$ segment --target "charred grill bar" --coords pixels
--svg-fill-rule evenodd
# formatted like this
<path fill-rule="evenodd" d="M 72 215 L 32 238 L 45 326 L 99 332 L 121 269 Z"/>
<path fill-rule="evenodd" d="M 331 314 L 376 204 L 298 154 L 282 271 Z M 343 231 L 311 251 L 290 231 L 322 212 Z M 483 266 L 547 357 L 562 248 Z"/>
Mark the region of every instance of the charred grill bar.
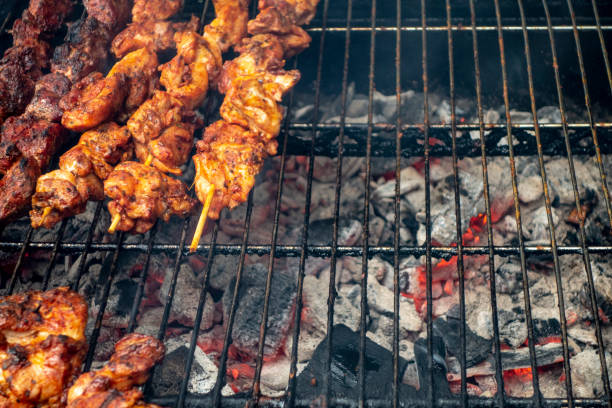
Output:
<path fill-rule="evenodd" d="M 612 123 L 595 121 L 587 64 L 580 41 L 584 33 L 596 34 L 604 63 L 607 82 L 597 84 L 612 91 L 612 77 L 606 43 L 612 31 L 612 18 L 599 14 L 601 3 L 591 0 L 590 17 L 576 17 L 573 1 L 516 2 L 517 14 L 506 20 L 500 0 L 491 0 L 492 14 L 481 20 L 474 0 L 459 2 L 465 26 L 457 18 L 451 0 L 438 4 L 434 19 L 428 16 L 429 1 L 421 0 L 419 12 L 396 0 L 393 18 L 377 17 L 380 1 L 348 0 L 344 4 L 322 0 L 316 18 L 307 30 L 312 36 L 312 64 L 300 55 L 292 64 L 303 72 L 310 71 L 314 85 L 313 116 L 309 122 L 291 121 L 296 96 L 293 90 L 284 101 L 289 106 L 279 140 L 280 170 L 273 213 L 273 227 L 269 244 L 252 243 L 249 239 L 254 205 L 253 191 L 247 200 L 240 243 L 217 243 L 220 220 L 202 241 L 197 252 L 207 259 L 186 365 L 178 396 L 155 396 L 150 384 L 144 390 L 149 402 L 170 406 L 244 406 L 245 402 L 271 406 L 308 406 L 314 401 L 301 396 L 297 387 L 297 363 L 306 261 L 311 257 L 329 257 L 331 265 L 327 298 L 326 378 L 320 378 L 330 405 L 349 406 L 570 406 L 611 406 L 612 400 L 590 256 L 612 254 L 612 246 L 604 242 L 589 245 L 583 222 L 578 224 L 578 245 L 559 245 L 555 233 L 544 156 L 566 156 L 576 210 L 581 215 L 581 199 L 573 156 L 592 155 L 597 163 L 600 186 L 611 230 L 612 216 L 604 155 L 612 153 Z M 426 314 L 429 369 L 425 381 L 434 384 L 432 259 L 456 255 L 459 285 L 461 392 L 453 398 L 439 398 L 431 385 L 426 399 L 405 399 L 400 394 L 399 320 L 400 310 L 400 258 L 410 255 L 425 256 L 427 300 Z M 0 237 L 0 250 L 19 254 L 11 276 L 3 279 L 4 294 L 13 293 L 26 257 L 35 250 L 50 253 L 41 286 L 46 290 L 60 255 L 80 255 L 73 290 L 87 272 L 87 256 L 95 252 L 106 252 L 107 279 L 98 290 L 100 300 L 84 369 L 91 369 L 108 301 L 123 253 L 145 254 L 145 261 L 136 279 L 137 290 L 129 309 L 128 333 L 136 329 L 138 312 L 144 297 L 151 259 L 160 252 L 174 255 L 174 265 L 163 306 L 163 318 L 156 337 L 165 340 L 182 261 L 188 256 L 189 219 L 183 221 L 179 244 L 156 243 L 157 226 L 139 242 L 124 242 L 128 234 L 120 233 L 109 241 L 94 242 L 95 229 L 101 221 L 103 203 L 98 203 L 86 240 L 72 243 L 64 235 L 69 219 L 63 220 L 53 242 L 34 241 L 32 227 L 27 230 L 22 241 L 9 241 Z M 402 244 L 399 227 L 394 229 L 392 245 L 371 244 L 369 239 L 372 157 L 395 158 L 395 174 L 400 175 L 402 158 L 424 157 L 426 237 L 424 246 Z M 489 159 L 496 156 L 509 157 L 515 228 L 519 232 L 516 246 L 494 246 L 491 222 L 487 223 L 487 245 L 463 245 L 459 183 L 459 158 L 480 156 L 486 217 L 492 219 L 488 166 Z M 573 396 L 560 255 L 580 255 L 586 276 L 605 396 L 600 399 L 583 399 Z M 519 256 L 534 397 L 522 399 L 504 396 L 495 271 L 495 256 Z M 464 257 L 486 254 L 489 267 L 495 374 L 499 392 L 491 398 L 468 397 Z M 527 259 L 533 255 L 551 256 L 557 288 L 566 395 L 562 398 L 544 398 L 540 393 Z M 361 258 L 360 323 L 358 355 L 358 395 L 357 399 L 331 398 L 331 370 L 334 317 L 337 258 L 348 255 Z M 275 258 L 299 257 L 295 311 L 293 316 L 291 360 L 287 394 L 284 398 L 272 399 L 261 396 L 260 385 Z M 227 363 L 247 255 L 269 255 L 254 378 L 250 394 L 222 397 Z M 393 258 L 393 376 L 387 379 L 394 391 L 384 399 L 369 399 L 366 377 L 366 337 L 368 260 L 373 256 L 385 254 Z M 224 335 L 215 387 L 205 396 L 190 394 L 188 388 L 213 265 L 217 255 L 233 255 L 237 261 L 234 286 L 227 289 L 231 294 L 231 306 Z M 529 245 L 524 242 L 515 157 L 536 156 L 549 229 L 548 245 Z M 433 246 L 432 237 L 431 160 L 438 157 L 452 157 L 457 245 Z M 339 245 L 340 198 L 342 193 L 343 159 L 353 156 L 367 158 L 364 171 L 363 236 L 361 245 Z M 291 156 L 308 154 L 308 168 L 301 238 L 290 244 L 279 242 L 279 223 L 287 161 Z M 316 156 L 336 157 L 332 245 L 312 245 L 309 230 Z M 570 121 L 567 116 L 567 97 L 554 40 L 563 32 L 573 36 L 587 121 Z M 524 55 L 520 68 L 525 71 L 532 123 L 512 123 L 508 61 L 504 51 L 507 33 L 519 34 Z M 355 54 L 350 52 L 356 33 L 368 34 L 367 74 L 367 123 L 351 123 L 347 116 L 347 96 Z M 456 41 L 459 32 L 469 33 L 478 123 L 461 123 L 456 112 L 458 57 Z M 407 38 L 420 42 L 421 87 L 424 98 L 422 123 L 403 123 L 401 93 L 406 84 L 404 61 Z M 430 123 L 429 102 L 432 81 L 444 75 L 431 63 L 431 34 L 437 32 L 445 36 L 448 52 L 441 61 L 448 66 L 450 124 Z M 322 84 L 332 52 L 342 56 L 339 124 L 321 123 Z M 561 116 L 561 123 L 538 123 L 535 66 L 553 67 L 555 97 Z M 489 91 L 482 85 L 482 60 L 496 60 L 500 74 L 505 123 L 486 123 L 483 105 Z M 395 123 L 374 123 L 375 72 L 382 69 L 392 75 L 398 112 Z M 552 59 L 537 58 L 530 37 L 534 33 L 547 36 Z M 210 21 L 212 5 L 206 0 L 202 11 L 198 2 L 186 1 L 186 13 L 201 14 L 205 23 Z M 479 44 L 480 34 L 488 32 L 496 37 L 499 49 L 484 51 Z M 394 37 L 393 55 L 379 56 L 380 35 Z M 400 224 L 400 182 L 395 183 L 393 203 L 395 226 Z M 344 36 L 344 51 L 328 49 L 331 35 Z M 543 18 L 531 19 L 525 6 L 542 8 Z M 564 7 L 565 15 L 551 15 L 550 3 Z M 356 13 L 356 6 L 368 6 L 369 18 Z M 11 10 L 1 25 L 6 28 L 9 16 L 19 14 Z M 380 63 L 394 59 L 394 67 Z M 469 131 L 477 132 L 477 138 L 469 138 Z M 208 103 L 207 114 L 214 109 Z"/>

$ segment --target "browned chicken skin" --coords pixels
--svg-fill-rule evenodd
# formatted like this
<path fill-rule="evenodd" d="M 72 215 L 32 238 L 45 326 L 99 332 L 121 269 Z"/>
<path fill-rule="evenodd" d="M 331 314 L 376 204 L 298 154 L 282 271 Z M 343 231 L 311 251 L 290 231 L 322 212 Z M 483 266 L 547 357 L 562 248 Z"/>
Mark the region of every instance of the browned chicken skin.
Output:
<path fill-rule="evenodd" d="M 81 137 L 78 144 L 60 157 L 60 169 L 48 173 L 40 177 L 36 185 L 36 192 L 32 198 L 32 209 L 30 213 L 31 223 L 34 228 L 42 227 L 51 228 L 58 222 L 67 217 L 84 212 L 88 200 L 104 200 L 103 180 L 107 178 L 116 164 L 121 161 L 128 160 L 132 155 L 131 137 L 127 129 L 111 122 L 84 133 Z"/>
<path fill-rule="evenodd" d="M 199 19 L 192 15 L 190 22 L 151 21 L 147 21 L 139 23 L 132 23 L 114 38 L 111 50 L 116 57 L 121 58 L 129 52 L 144 47 L 156 52 L 169 50 L 175 46 L 174 37 L 175 33 L 183 31 L 196 31 Z"/>
<path fill-rule="evenodd" d="M 173 16 L 180 11 L 183 6 L 183 0 L 135 0 L 132 9 L 132 22 L 140 23 L 150 21 L 154 21 L 165 20 Z"/>
<path fill-rule="evenodd" d="M 67 408 L 103 408 L 118 407 L 125 408 L 138 407 L 159 408 L 155 405 L 147 404 L 142 401 L 142 393 L 134 387 L 144 384 L 148 378 L 150 370 L 163 359 L 165 352 L 164 344 L 153 337 L 140 334 L 132 333 L 122 338 L 115 346 L 115 351 L 108 362 L 100 369 L 81 375 L 69 389 L 67 395 Z"/>
<path fill-rule="evenodd" d="M 128 112 L 132 111 L 151 95 L 157 83 L 156 77 L 158 61 L 155 53 L 145 48 L 141 48 L 128 54 L 115 64 L 105 77 L 99 72 L 92 73 L 74 85 L 69 93 L 61 99 L 60 106 L 64 111 L 62 118 L 62 123 L 66 128 L 76 131 L 83 131 L 94 127 L 111 118 L 116 112 L 125 107 Z"/>
<path fill-rule="evenodd" d="M 85 327 L 87 320 L 87 306 L 83 298 L 77 293 L 66 288 L 59 288 L 43 292 L 33 291 L 1 298 L 0 303 L 0 407 L 61 407 L 63 393 L 79 372 L 86 349 Z"/>
<path fill-rule="evenodd" d="M 175 215 L 183 217 L 191 214 L 196 201 L 187 195 L 187 187 L 180 181 L 172 178 L 162 173 L 154 167 L 144 165 L 140 163 L 127 161 L 118 165 L 104 182 L 104 192 L 112 200 L 108 205 L 108 210 L 113 218 L 118 214 L 121 218 L 116 229 L 136 233 L 143 233 L 149 230 L 155 223 L 158 218 L 168 221 L 171 215 Z"/>

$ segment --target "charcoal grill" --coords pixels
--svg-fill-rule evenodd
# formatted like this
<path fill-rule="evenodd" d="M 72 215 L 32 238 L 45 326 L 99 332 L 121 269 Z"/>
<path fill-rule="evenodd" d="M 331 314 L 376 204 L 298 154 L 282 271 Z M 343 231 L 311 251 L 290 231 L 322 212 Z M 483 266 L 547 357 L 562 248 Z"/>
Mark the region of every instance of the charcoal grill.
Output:
<path fill-rule="evenodd" d="M 481 157 L 486 215 L 491 219 L 487 164 L 491 156 L 508 156 L 512 181 L 516 229 L 523 230 L 514 157 L 521 155 L 538 156 L 541 184 L 548 185 L 543 156 L 553 155 L 567 157 L 576 205 L 580 209 L 580 194 L 574 168 L 574 155 L 594 155 L 599 167 L 601 192 L 612 228 L 612 212 L 602 155 L 612 153 L 612 123 L 598 122 L 592 106 L 611 102 L 612 75 L 606 42 L 611 43 L 612 7 L 607 2 L 539 1 L 522 0 L 477 2 L 473 0 L 426 2 L 359 0 L 335 1 L 321 0 L 318 13 L 308 30 L 314 39 L 309 51 L 288 62 L 303 73 L 303 84 L 314 83 L 314 120 L 300 124 L 286 119 L 280 141 L 281 168 L 275 205 L 272 238 L 268 244 L 254 244 L 249 241 L 250 224 L 254 201 L 252 192 L 247 202 L 241 244 L 217 244 L 218 221 L 197 250 L 208 259 L 188 360 L 179 395 L 159 396 L 145 388 L 147 400 L 167 406 L 241 406 L 250 403 L 272 406 L 306 406 L 318 402 L 301 397 L 296 387 L 297 356 L 305 265 L 307 257 L 331 257 L 330 282 L 334 283 L 337 258 L 346 255 L 362 257 L 360 354 L 358 361 L 359 397 L 355 400 L 330 397 L 330 386 L 324 394 L 330 405 L 351 406 L 493 406 L 612 406 L 612 399 L 605 360 L 601 325 L 595 306 L 596 298 L 590 259 L 593 254 L 612 255 L 612 246 L 601 243 L 588 245 L 583 224 L 579 229 L 579 245 L 562 246 L 557 243 L 554 228 L 550 229 L 548 246 L 528 246 L 519 232 L 516 246 L 493 246 L 493 231 L 488 222 L 487 245 L 463 246 L 457 161 L 461 157 Z M 494 256 L 520 256 L 534 395 L 530 399 L 511 398 L 500 392 L 490 399 L 467 396 L 464 278 L 464 256 L 487 255 L 490 272 L 495 270 Z M 454 398 L 439 398 L 431 386 L 426 399 L 402 400 L 399 394 L 399 258 L 407 255 L 426 256 L 427 279 L 427 326 L 430 375 L 425 380 L 433 383 L 432 296 L 432 258 L 456 255 L 460 289 L 461 332 L 461 393 Z M 294 317 L 290 383 L 285 398 L 262 398 L 259 392 L 273 262 L 269 262 L 255 377 L 250 393 L 221 397 L 239 287 L 247 254 L 270 255 L 270 259 L 299 256 L 297 310 Z M 89 370 L 102 325 L 104 310 L 118 267 L 119 253 L 146 253 L 146 259 L 131 310 L 128 331 L 134 330 L 151 258 L 161 252 L 172 253 L 176 260 L 158 337 L 164 340 L 181 262 L 186 257 L 189 220 L 184 221 L 179 244 L 156 244 L 155 228 L 138 243 L 126 243 L 122 232 L 111 242 L 93 242 L 94 231 L 104 209 L 99 203 L 86 241 L 69 243 L 63 235 L 69 219 L 60 225 L 55 242 L 35 242 L 31 227 L 20 242 L 0 238 L 0 250 L 19 253 L 13 274 L 3 282 L 5 294 L 13 292 L 25 258 L 32 251 L 46 251 L 51 255 L 42 286 L 49 286 L 51 272 L 60 254 L 81 254 L 75 289 L 86 271 L 86 255 L 98 250 L 110 254 L 109 276 L 100 292 L 102 299 L 84 368 Z M 399 228 L 395 228 L 392 245 L 368 244 L 371 165 L 374 156 L 394 157 L 398 175 L 401 157 L 424 157 L 426 233 L 426 246 L 407 246 L 400 241 Z M 605 392 L 601 399 L 577 399 L 572 394 L 572 379 L 559 257 L 568 254 L 581 255 L 588 284 Z M 526 261 L 529 255 L 549 255 L 554 262 L 564 360 L 566 397 L 554 399 L 540 396 Z M 364 367 L 365 356 L 368 258 L 377 254 L 391 256 L 394 262 L 393 378 L 393 393 L 384 399 L 369 400 Z M 215 388 L 207 395 L 189 394 L 187 388 L 212 265 L 219 253 L 236 257 L 236 283 Z M 457 246 L 432 246 L 431 234 L 430 163 L 433 157 L 452 156 L 457 224 Z M 362 246 L 338 246 L 339 198 L 342 192 L 342 160 L 349 155 L 366 157 Z M 310 206 L 314 165 L 317 155 L 337 158 L 333 236 L 331 245 L 309 245 Z M 278 243 L 278 227 L 286 159 L 292 155 L 307 155 L 309 165 L 301 241 L 287 244 Z M 420 86 L 425 97 L 423 123 L 404 124 L 399 114 L 396 123 L 374 123 L 372 106 L 375 87 L 388 86 L 395 90 L 398 109 L 407 78 Z M 536 112 L 540 96 L 536 82 L 544 69 L 554 74 L 554 88 L 549 90 L 562 115 L 560 123 L 539 124 Z M 366 81 L 369 103 L 367 124 L 351 123 L 346 120 L 347 83 L 355 78 Z M 428 100 L 432 82 L 447 82 L 451 105 L 451 123 L 430 123 Z M 478 123 L 459 123 L 455 103 L 458 81 L 467 82 L 478 105 Z M 318 122 L 323 85 L 337 89 L 343 108 L 339 125 Z M 518 86 L 528 98 L 533 118 L 532 123 L 513 124 L 510 118 L 511 90 Z M 494 272 L 489 274 L 497 383 L 503 385 Z M 485 123 L 483 112 L 484 99 L 492 96 L 502 99 L 507 118 L 504 124 Z M 508 37 L 518 42 L 522 76 L 519 84 L 508 70 Z M 569 121 L 565 110 L 568 92 L 582 99 L 586 121 Z M 212 10 L 208 0 L 204 3 L 186 1 L 185 13 L 200 14 L 210 22 Z M 498 87 L 483 87 L 484 61 L 502 74 Z M 582 86 L 572 89 L 565 75 L 567 61 L 577 64 Z M 331 283 L 328 294 L 328 340 L 332 329 L 336 290 Z M 399 187 L 396 183 L 394 207 L 396 225 L 400 220 Z M 545 203 L 549 225 L 553 225 L 550 196 L 545 188 Z M 3 20 L 2 29 L 19 12 L 17 3 Z M 368 47 L 369 54 L 355 57 L 355 43 Z M 445 49 L 432 50 L 430 43 L 445 38 Z M 497 41 L 497 49 L 482 49 L 481 41 Z M 414 65 L 406 62 L 407 47 L 414 52 Z M 295 97 L 292 93 L 286 100 L 290 114 Z M 560 55 L 559 41 L 572 49 Z M 464 137 L 469 130 L 478 132 L 479 138 Z M 507 143 L 499 147 L 496 141 L 506 137 Z M 329 385 L 329 370 L 326 378 L 318 379 Z M 391 139 L 377 136 L 387 131 Z M 586 50 L 585 37 L 592 41 Z M 429 143 L 435 138 L 443 143 Z"/>

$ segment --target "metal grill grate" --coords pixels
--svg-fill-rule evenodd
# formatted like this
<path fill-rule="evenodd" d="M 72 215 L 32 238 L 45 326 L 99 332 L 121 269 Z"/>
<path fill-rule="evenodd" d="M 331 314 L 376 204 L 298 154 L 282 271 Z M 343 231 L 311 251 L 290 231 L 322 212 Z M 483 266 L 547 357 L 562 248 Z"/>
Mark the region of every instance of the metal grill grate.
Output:
<path fill-rule="evenodd" d="M 536 2 L 517 0 L 510 5 L 494 0 L 476 5 L 474 0 L 430 4 L 424 0 L 418 5 L 397 0 L 394 6 L 375 0 L 349 0 L 345 2 L 322 0 L 317 17 L 307 31 L 314 37 L 309 53 L 317 62 L 310 65 L 306 56 L 288 62 L 314 81 L 314 120 L 298 124 L 286 119 L 280 141 L 280 170 L 270 243 L 252 244 L 249 237 L 254 200 L 252 192 L 247 202 L 241 244 L 217 243 L 219 221 L 197 251 L 207 257 L 204 281 L 179 396 L 154 396 L 149 388 L 144 391 L 149 401 L 168 406 L 243 406 L 246 402 L 274 406 L 307 406 L 312 403 L 296 393 L 297 357 L 306 259 L 310 257 L 331 257 L 327 333 L 332 334 L 336 290 L 334 284 L 338 257 L 348 255 L 362 258 L 359 371 L 359 398 L 355 401 L 331 398 L 331 405 L 366 406 L 434 405 L 521 406 L 612 406 L 601 328 L 596 309 L 595 292 L 590 256 L 594 254 L 612 255 L 611 245 L 588 245 L 583 224 L 579 231 L 579 245 L 558 246 L 551 211 L 551 198 L 544 187 L 550 237 L 550 245 L 528 246 L 519 232 L 517 246 L 494 246 L 491 223 L 487 223 L 488 245 L 464 246 L 462 242 L 458 157 L 481 157 L 486 215 L 491 220 L 487 162 L 491 156 L 509 157 L 517 232 L 523 230 L 514 157 L 521 155 L 537 156 L 542 186 L 548 186 L 544 157 L 552 154 L 567 158 L 577 210 L 581 206 L 573 155 L 594 155 L 600 168 L 600 185 L 612 228 L 612 213 L 602 155 L 612 153 L 612 123 L 595 121 L 588 87 L 606 85 L 589 83 L 581 39 L 586 33 L 597 35 L 609 87 L 612 93 L 612 75 L 605 41 L 612 30 L 611 14 L 598 14 L 600 6 L 609 13 L 611 7 L 593 0 L 590 5 L 582 4 L 577 15 L 572 0 Z M 428 380 L 433 384 L 432 279 L 432 258 L 456 255 L 460 290 L 461 344 L 461 394 L 455 399 L 438 399 L 432 386 L 427 400 L 399 400 L 399 260 L 407 255 L 426 256 L 427 281 L 427 327 L 430 373 Z M 520 259 L 534 391 L 532 399 L 509 398 L 502 391 L 490 399 L 468 397 L 465 362 L 466 358 L 464 256 L 488 255 L 496 373 L 499 389 L 503 389 L 496 297 L 494 256 L 518 255 Z M 18 252 L 18 260 L 10 278 L 4 284 L 7 294 L 14 290 L 25 256 L 32 251 L 51 252 L 42 286 L 46 289 L 59 254 L 81 254 L 75 289 L 86 272 L 86 256 L 98 250 L 112 254 L 108 278 L 100 291 L 102 301 L 91 337 L 85 370 L 91 366 L 120 253 L 146 253 L 146 260 L 138 279 L 137 293 L 131 308 L 128 331 L 134 330 L 151 258 L 161 252 L 174 254 L 175 262 L 158 337 L 164 340 L 181 262 L 188 254 L 185 243 L 190 220 L 184 220 L 179 244 L 155 243 L 157 226 L 138 243 L 126 243 L 122 232 L 111 242 L 93 242 L 94 231 L 101 218 L 103 203 L 99 203 L 85 242 L 67 242 L 64 232 L 70 220 L 62 222 L 54 242 L 34 242 L 31 227 L 21 242 L 0 240 L 1 251 Z M 426 246 L 411 246 L 401 243 L 398 227 L 394 229 L 393 245 L 372 245 L 368 244 L 371 166 L 373 156 L 394 156 L 397 175 L 402 157 L 424 157 Z M 606 396 L 600 400 L 574 399 L 573 392 L 559 256 L 570 254 L 582 255 L 593 315 Z M 250 254 L 269 255 L 267 282 L 253 386 L 250 394 L 223 398 L 221 394 L 245 257 Z M 540 396 L 526 259 L 529 255 L 548 255 L 553 257 L 563 344 L 566 398 L 550 399 Z M 392 256 L 394 263 L 393 375 L 393 394 L 384 400 L 367 400 L 364 365 L 365 357 L 368 259 L 377 253 Z M 271 399 L 261 397 L 259 392 L 274 258 L 299 257 L 296 309 L 293 325 L 289 385 L 285 398 Z M 213 261 L 219 254 L 237 256 L 236 279 L 215 388 L 207 396 L 191 395 L 187 391 Z M 404 48 L 409 41 L 420 42 L 420 84 L 425 98 L 423 123 L 405 124 L 398 113 L 396 123 L 374 123 L 373 106 L 376 72 L 393 73 L 397 107 L 401 108 L 400 93 L 405 85 Z M 430 168 L 432 156 L 452 156 L 456 221 L 457 246 L 432 246 Z M 363 244 L 359 246 L 339 246 L 338 238 L 343 157 L 366 156 L 363 207 Z M 315 156 L 328 156 L 337 158 L 333 234 L 332 245 L 309 245 L 309 230 Z M 307 154 L 308 164 L 302 239 L 294 244 L 278 243 L 279 221 L 287 157 Z M 511 102 L 504 42 L 510 32 L 522 35 L 526 81 L 533 121 L 514 125 L 510 119 Z M 555 41 L 561 32 L 573 35 L 585 103 L 586 121 L 569 121 L 566 115 L 564 79 L 561 74 Z M 346 108 L 348 85 L 351 79 L 354 36 L 369 35 L 369 60 L 366 67 L 369 108 L 366 124 L 348 123 Z M 470 61 L 479 123 L 458 123 L 456 111 L 457 54 L 454 47 L 458 35 L 467 35 L 472 42 L 472 55 L 461 55 L 461 65 Z M 505 124 L 484 123 L 483 100 L 490 93 L 482 87 L 481 61 L 494 59 L 502 77 L 501 92 L 507 120 Z M 562 117 L 561 123 L 539 124 L 536 113 L 537 101 L 533 70 L 541 65 L 553 70 L 557 101 Z M 323 81 L 328 71 L 341 75 L 341 115 L 339 124 L 319 123 Z M 450 89 L 451 123 L 431 124 L 427 105 L 431 83 L 445 75 Z M 447 36 L 448 55 L 444 62 L 447 71 L 432 66 L 428 40 L 434 32 Z M 530 35 L 547 34 L 551 59 L 540 58 L 535 64 Z M 341 50 L 325 48 L 330 38 L 344 40 L 342 69 L 325 65 L 332 54 Z M 483 34 L 496 35 L 499 49 L 485 53 L 479 44 Z M 206 3 L 187 2 L 187 12 L 200 12 L 210 21 L 212 8 Z M 380 55 L 376 40 L 381 36 L 395 44 L 389 55 Z M 396 182 L 394 208 L 395 224 L 400 222 L 400 188 Z M 289 119 L 294 100 L 294 93 L 287 98 Z M 478 131 L 478 139 L 464 137 L 467 131 Z M 394 66 L 380 65 L 382 60 L 394 60 Z M 431 147 L 430 140 L 435 138 L 445 142 Z M 327 368 L 331 366 L 331 350 L 328 345 Z M 328 369 L 326 396 L 331 395 Z M 506 146 L 496 145 L 500 138 L 507 138 Z M 393 134 L 392 138 L 377 137 L 382 132 Z"/>

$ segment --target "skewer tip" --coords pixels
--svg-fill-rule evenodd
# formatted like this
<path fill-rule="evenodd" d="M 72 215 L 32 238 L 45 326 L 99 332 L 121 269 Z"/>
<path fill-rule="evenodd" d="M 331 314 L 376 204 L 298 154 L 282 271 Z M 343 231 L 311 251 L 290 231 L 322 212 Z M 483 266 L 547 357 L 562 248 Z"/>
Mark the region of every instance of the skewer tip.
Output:
<path fill-rule="evenodd" d="M 41 224 L 44 223 L 45 220 L 52 210 L 52 208 L 50 207 L 45 207 L 43 210 L 43 212 L 41 218 Z"/>
<path fill-rule="evenodd" d="M 146 159 L 144 163 L 145 166 L 147 166 L 151 165 L 153 158 L 152 154 L 149 154 Z"/>
<path fill-rule="evenodd" d="M 119 223 L 121 220 L 121 215 L 119 214 L 115 214 L 112 220 L 112 222 L 108 230 L 108 232 L 112 234 L 115 233 L 116 229 L 119 224 Z"/>
<path fill-rule="evenodd" d="M 213 184 L 208 192 L 206 198 L 194 235 L 191 244 L 189 248 L 189 252 L 192 253 L 196 251 L 201 237 L 205 227 L 209 209 L 214 195 L 215 190 L 215 186 Z"/>

